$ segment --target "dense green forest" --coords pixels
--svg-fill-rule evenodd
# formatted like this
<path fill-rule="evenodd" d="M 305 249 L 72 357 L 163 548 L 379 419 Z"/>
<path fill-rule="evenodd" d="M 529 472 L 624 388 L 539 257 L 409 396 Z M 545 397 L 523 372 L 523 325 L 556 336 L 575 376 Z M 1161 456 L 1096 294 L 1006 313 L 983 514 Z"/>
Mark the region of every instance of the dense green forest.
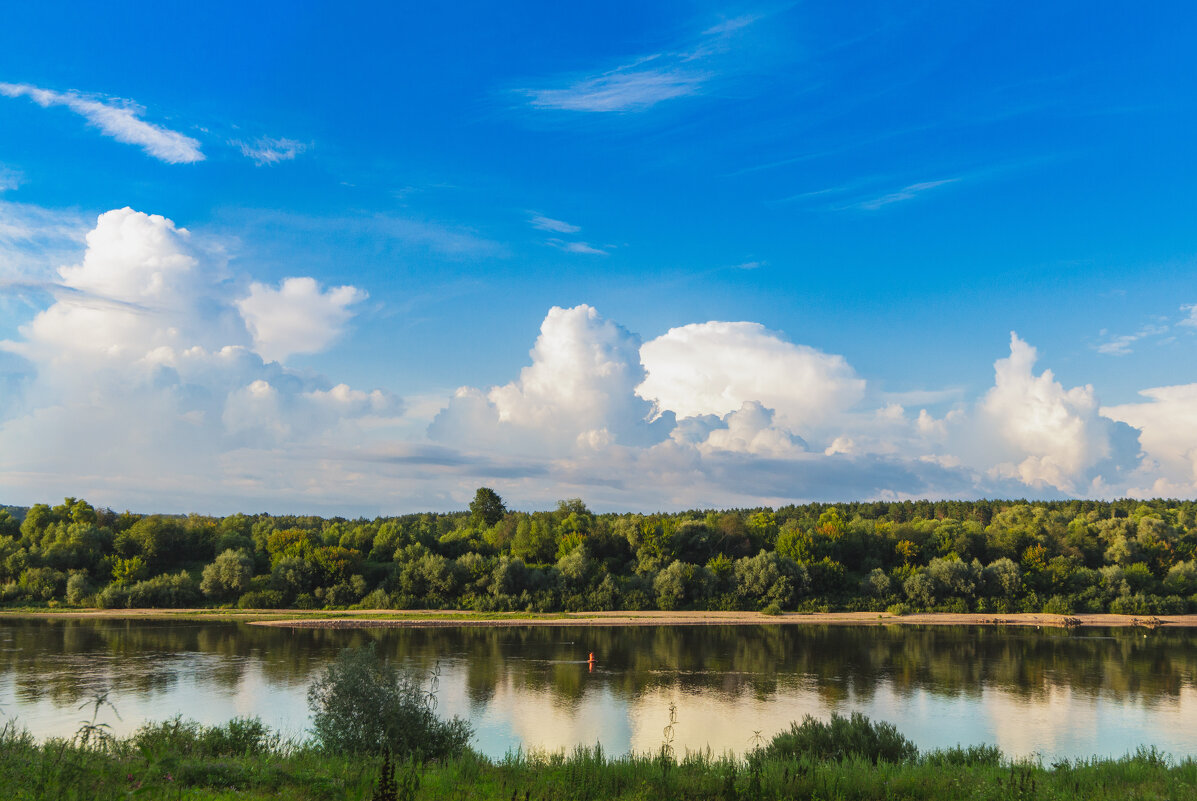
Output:
<path fill-rule="evenodd" d="M 776 509 L 704 510 L 665 514 L 594 514 L 578 499 L 561 501 L 553 512 L 510 512 L 496 492 L 481 487 L 467 512 L 360 519 L 235 514 L 227 517 L 142 515 L 96 508 L 81 499 L 0 512 L 0 602 L 10 605 L 129 607 L 237 606 L 243 608 L 458 608 L 482 611 L 549 611 L 679 609 L 790 611 L 851 610 L 1172 614 L 1197 610 L 1197 503 L 1190 501 L 923 501 L 810 504 Z"/>

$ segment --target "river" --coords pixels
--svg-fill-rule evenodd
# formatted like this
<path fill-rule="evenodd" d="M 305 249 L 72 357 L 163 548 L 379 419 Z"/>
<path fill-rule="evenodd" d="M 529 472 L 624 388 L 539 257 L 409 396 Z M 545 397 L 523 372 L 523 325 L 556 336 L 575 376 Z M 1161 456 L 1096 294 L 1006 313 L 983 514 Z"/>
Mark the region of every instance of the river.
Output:
<path fill-rule="evenodd" d="M 5 619 L 0 622 L 0 717 L 18 721 L 39 738 L 72 735 L 91 714 L 89 700 L 106 691 L 116 713 L 105 706 L 98 718 L 123 735 L 145 722 L 180 715 L 210 724 L 254 715 L 290 736 L 302 737 L 309 723 L 306 688 L 339 649 L 374 642 L 380 653 L 436 683 L 437 714 L 465 716 L 475 727 L 475 748 L 496 758 L 515 748 L 552 750 L 599 743 L 610 753 L 657 750 L 674 705 L 673 749 L 741 752 L 805 716 L 857 711 L 893 723 L 921 748 L 980 743 L 998 744 L 1008 755 L 1054 758 L 1121 754 L 1149 744 L 1178 756 L 1197 753 L 1197 635 L 1181 630 L 1078 630 L 927 626 L 796 626 L 510 627 L 405 629 L 288 629 L 209 621 L 93 619 Z"/>

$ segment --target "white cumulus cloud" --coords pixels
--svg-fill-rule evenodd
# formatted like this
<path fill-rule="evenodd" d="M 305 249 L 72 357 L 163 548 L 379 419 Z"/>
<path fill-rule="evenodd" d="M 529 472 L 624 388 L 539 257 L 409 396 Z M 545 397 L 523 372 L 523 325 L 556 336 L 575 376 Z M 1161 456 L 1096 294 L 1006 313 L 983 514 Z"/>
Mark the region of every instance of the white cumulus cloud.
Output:
<path fill-rule="evenodd" d="M 236 303 L 253 337 L 255 350 L 269 360 L 284 361 L 289 355 L 322 352 L 342 334 L 345 325 L 354 313 L 349 307 L 366 299 L 367 293 L 353 286 L 342 286 L 323 290 L 315 279 L 308 277 L 291 277 L 283 280 L 278 289 L 259 283 L 252 283 L 248 297 L 240 298 Z"/>
<path fill-rule="evenodd" d="M 755 400 L 743 404 L 741 408 L 726 415 L 723 421 L 725 427 L 713 429 L 699 447 L 703 452 L 726 451 L 776 457 L 792 456 L 803 451 L 800 440 L 787 431 L 773 426 L 774 413 Z"/>
<path fill-rule="evenodd" d="M 612 443 L 637 443 L 653 437 L 648 419 L 653 407 L 633 393 L 643 376 L 639 353 L 640 339 L 622 327 L 601 317 L 593 307 L 583 305 L 568 309 L 553 307 L 547 314 L 530 355 L 533 363 L 521 370 L 518 380 L 484 391 L 473 388 L 461 388 L 429 429 L 437 440 L 461 443 L 509 443 L 524 450 L 530 447 L 540 450 L 579 445 L 599 447 Z"/>
<path fill-rule="evenodd" d="M 1084 490 L 1082 480 L 1092 468 L 1111 455 L 1111 423 L 1098 414 L 1098 403 L 1092 386 L 1065 388 L 1055 379 L 1051 369 L 1035 376 L 1033 368 L 1038 356 L 1036 349 L 1011 333 L 1010 356 L 995 362 L 995 383 L 980 404 L 979 415 L 981 425 L 997 434 L 1001 441 L 1016 454 L 1017 461 L 999 464 L 996 469 L 1032 486 L 1047 484 L 1065 491 Z"/>
<path fill-rule="evenodd" d="M 740 409 L 746 402 L 755 401 L 775 412 L 777 423 L 801 434 L 845 412 L 861 400 L 866 385 L 842 356 L 827 354 L 810 347 L 788 342 L 756 322 L 705 322 L 674 328 L 642 346 L 641 355 L 647 374 L 636 393 L 682 418 L 708 414 L 721 416 Z"/>
<path fill-rule="evenodd" d="M 329 452 L 358 447 L 400 412 L 401 404 L 386 392 L 357 390 L 313 374 L 292 372 L 256 352 L 232 293 L 238 282 L 191 234 L 168 219 L 126 208 L 103 213 L 86 237 L 86 248 L 79 263 L 58 269 L 58 281 L 50 284 L 53 301 L 22 327 L 16 340 L 0 342 L 0 356 L 20 361 L 20 381 L 9 383 L 10 363 L 0 361 L 0 378 L 15 391 L 0 404 L 0 485 L 25 498 L 43 500 L 66 495 L 84 495 L 99 503 L 140 504 L 152 509 L 238 508 L 248 499 L 322 497 L 340 473 L 327 459 Z M 325 315 L 323 344 L 328 344 L 328 306 L 339 310 L 358 290 L 323 292 L 300 285 L 299 300 L 309 302 L 308 314 Z M 323 455 L 303 470 L 282 468 L 313 453 Z M 270 474 L 255 473 L 249 465 L 269 463 Z"/>
<path fill-rule="evenodd" d="M 158 348 L 218 347 L 226 344 L 247 345 L 244 328 L 234 310 L 220 307 L 219 265 L 200 266 L 202 254 L 190 244 L 190 232 L 159 215 L 149 215 L 126 208 L 100 214 L 93 229 L 86 236 L 86 251 L 80 264 L 58 268 L 59 280 L 51 287 L 57 300 L 22 329 L 24 340 L 9 347 L 34 358 L 73 363 L 97 357 L 133 362 Z"/>
<path fill-rule="evenodd" d="M 866 383 L 843 357 L 790 341 L 754 322 L 705 322 L 675 328 L 647 342 L 588 305 L 548 309 L 523 367 L 505 382 L 402 402 L 385 390 L 356 388 L 280 364 L 288 354 L 324 349 L 341 336 L 365 292 L 354 287 L 323 287 L 313 278 L 295 277 L 270 286 L 233 273 L 201 235 L 160 216 L 120 208 L 100 215 L 71 264 L 58 269 L 47 305 L 0 346 L 0 483 L 16 502 L 74 495 L 136 509 L 326 511 L 345 513 L 460 508 L 479 484 L 495 487 L 515 505 L 544 505 L 562 497 L 582 496 L 596 508 L 661 509 L 870 498 L 1156 494 L 1193 494 L 1197 478 L 1197 384 L 1146 390 L 1144 402 L 1102 409 L 1092 386 L 1065 387 L 1049 369 L 1036 372 L 1036 349 L 1012 334 L 1009 354 L 995 360 L 993 385 L 973 398 L 912 391 L 903 396 L 865 395 Z M 937 416 L 919 405 L 953 404 Z"/>
<path fill-rule="evenodd" d="M 1143 472 L 1144 483 L 1132 488 L 1131 494 L 1142 496 L 1173 497 L 1192 496 L 1197 489 L 1197 383 L 1147 389 L 1139 392 L 1147 401 L 1104 407 L 1101 412 L 1106 416 L 1130 425 L 1140 430 L 1140 442 L 1154 469 Z"/>

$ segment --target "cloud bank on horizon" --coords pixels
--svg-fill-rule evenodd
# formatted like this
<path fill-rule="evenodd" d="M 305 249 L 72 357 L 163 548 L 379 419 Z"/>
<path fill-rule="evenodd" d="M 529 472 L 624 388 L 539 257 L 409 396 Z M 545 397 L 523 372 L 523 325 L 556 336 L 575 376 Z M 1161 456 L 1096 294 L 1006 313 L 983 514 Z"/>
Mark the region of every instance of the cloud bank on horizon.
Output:
<path fill-rule="evenodd" d="M 492 485 L 516 505 L 537 506 L 580 495 L 597 508 L 641 510 L 781 504 L 798 501 L 930 497 L 1192 495 L 1197 488 L 1197 384 L 1146 388 L 1141 402 L 1102 407 L 1093 386 L 1066 387 L 1038 363 L 1037 349 L 1012 332 L 1008 354 L 995 360 L 992 387 L 941 414 L 874 399 L 868 383 L 843 357 L 792 341 L 756 322 L 709 321 L 677 326 L 648 341 L 587 305 L 549 308 L 530 351 L 530 362 L 502 385 L 463 387 L 436 403 L 403 398 L 403 388 L 358 388 L 287 364 L 292 355 L 329 350 L 347 333 L 366 290 L 353 286 L 326 287 L 310 276 L 290 276 L 275 286 L 230 269 L 220 250 L 164 217 L 122 207 L 98 216 L 77 264 L 61 267 L 47 286 L 53 300 L 0 348 L 25 367 L 0 408 L 0 481 L 11 503 L 80 495 L 97 503 L 157 510 L 314 510 L 364 513 L 460 508 L 478 484 Z"/>
<path fill-rule="evenodd" d="M 372 2 L 363 16 L 271 0 L 252 6 L 215 0 L 174 10 L 169 38 L 157 14 L 117 13 L 98 5 L 9 4 L 0 33 L 0 503 L 29 503 L 69 494 L 133 510 L 381 512 L 462 508 L 483 483 L 525 509 L 578 495 L 598 509 L 651 509 L 857 498 L 1157 495 L 1197 498 L 1197 251 L 1191 207 L 1197 98 L 1196 5 L 1171 2 L 1137 17 L 1073 0 L 1041 13 L 1012 15 L 1001 5 L 935 6 L 883 3 L 554 5 L 534 14 L 487 3 L 401 5 Z"/>

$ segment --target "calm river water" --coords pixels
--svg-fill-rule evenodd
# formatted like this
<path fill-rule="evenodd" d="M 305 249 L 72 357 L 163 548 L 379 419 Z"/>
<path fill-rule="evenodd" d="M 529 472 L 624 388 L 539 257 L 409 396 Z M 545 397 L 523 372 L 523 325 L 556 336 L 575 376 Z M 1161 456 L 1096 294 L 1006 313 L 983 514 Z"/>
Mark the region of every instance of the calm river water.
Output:
<path fill-rule="evenodd" d="M 894 723 L 922 748 L 977 743 L 996 743 L 1008 754 L 1052 758 L 1123 754 L 1141 744 L 1155 745 L 1177 756 L 1197 753 L 1197 636 L 1180 631 L 1086 630 L 1079 634 L 1011 628 L 791 626 L 594 628 L 277 629 L 235 623 L 102 620 L 4 620 L 0 622 L 0 717 L 17 719 L 39 737 L 72 734 L 91 711 L 79 709 L 95 692 L 108 691 L 120 717 L 102 715 L 118 734 L 130 732 L 143 722 L 179 715 L 211 724 L 253 714 L 289 734 L 302 735 L 309 722 L 305 690 L 340 648 L 375 641 L 380 652 L 414 670 L 429 671 L 439 663 L 439 714 L 468 717 L 475 729 L 475 747 L 494 757 L 518 747 L 556 749 L 599 742 L 611 753 L 659 749 L 671 704 L 677 705 L 674 748 L 744 752 L 758 734 L 766 738 L 806 715 L 856 711 Z M 584 662 L 591 651 L 598 657 L 593 670 Z"/>

